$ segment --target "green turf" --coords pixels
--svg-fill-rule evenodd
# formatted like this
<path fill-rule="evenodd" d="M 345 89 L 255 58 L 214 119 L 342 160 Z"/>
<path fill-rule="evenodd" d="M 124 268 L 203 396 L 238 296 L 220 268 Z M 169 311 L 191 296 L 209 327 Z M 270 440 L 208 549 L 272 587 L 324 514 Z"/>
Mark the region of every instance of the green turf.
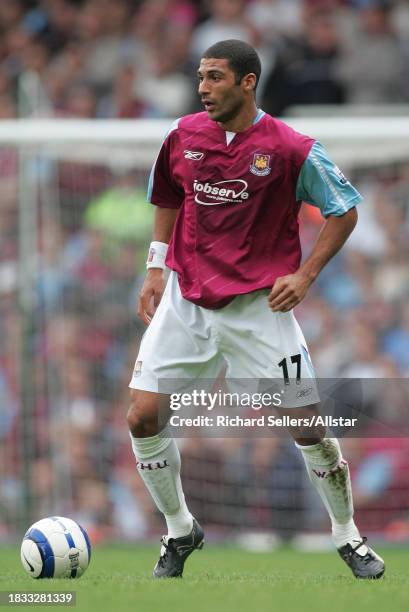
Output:
<path fill-rule="evenodd" d="M 0 548 L 0 590 L 76 590 L 77 606 L 69 609 L 80 611 L 113 612 L 124 610 L 131 612 L 203 612 L 229 612 L 238 611 L 263 612 L 269 610 L 283 612 L 297 610 L 305 612 L 325 610 L 329 612 L 398 611 L 409 610 L 409 550 L 381 550 L 387 564 L 387 577 L 378 581 L 356 581 L 336 554 L 328 553 L 300 553 L 287 549 L 269 553 L 251 553 L 232 548 L 224 548 L 207 544 L 203 551 L 195 552 L 187 563 L 183 579 L 155 581 L 150 578 L 150 573 L 157 556 L 158 548 L 138 546 L 132 547 L 95 547 L 90 567 L 82 578 L 74 581 L 60 580 L 36 580 L 26 577 L 21 567 L 18 548 Z M 46 606 L 54 610 L 63 608 Z"/>

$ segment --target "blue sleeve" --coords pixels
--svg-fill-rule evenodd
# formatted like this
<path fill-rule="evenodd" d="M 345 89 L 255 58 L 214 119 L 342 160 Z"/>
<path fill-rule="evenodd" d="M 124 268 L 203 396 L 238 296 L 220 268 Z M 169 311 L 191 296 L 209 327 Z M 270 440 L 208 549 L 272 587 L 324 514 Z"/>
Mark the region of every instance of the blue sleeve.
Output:
<path fill-rule="evenodd" d="M 301 169 L 296 188 L 296 196 L 297 200 L 302 200 L 320 209 L 322 214 L 325 218 L 331 215 L 339 216 L 344 214 L 350 209 L 356 206 L 363 199 L 361 195 L 352 185 L 343 174 L 339 168 L 330 160 L 327 153 L 321 143 L 316 141 L 312 147 Z"/>

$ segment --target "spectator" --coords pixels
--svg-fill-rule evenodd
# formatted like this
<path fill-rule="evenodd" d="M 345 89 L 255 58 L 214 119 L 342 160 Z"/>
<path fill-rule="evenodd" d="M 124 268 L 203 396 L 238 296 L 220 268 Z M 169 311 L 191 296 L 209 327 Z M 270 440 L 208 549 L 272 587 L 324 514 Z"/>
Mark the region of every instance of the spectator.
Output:
<path fill-rule="evenodd" d="M 114 83 L 112 92 L 102 97 L 98 104 L 97 116 L 103 118 L 115 118 L 124 119 L 156 117 L 160 116 L 160 112 L 156 107 L 156 102 L 152 103 L 143 100 L 135 93 L 135 68 L 131 65 L 125 64 L 118 69 Z"/>
<path fill-rule="evenodd" d="M 17 26 L 21 21 L 24 15 L 24 4 L 23 0 L 9 0 L 6 2 L 0 2 L 0 27 L 4 30 L 8 30 Z"/>
<path fill-rule="evenodd" d="M 392 3 L 388 0 L 358 0 L 358 20 L 355 30 L 349 40 L 345 41 L 342 54 L 339 59 L 337 73 L 347 90 L 346 102 L 353 104 L 383 104 L 403 102 L 403 54 L 401 46 L 392 24 L 391 17 Z"/>
<path fill-rule="evenodd" d="M 196 28 L 193 34 L 191 49 L 192 55 L 196 63 L 200 58 L 201 54 L 209 47 L 220 40 L 227 39 L 239 39 L 257 45 L 259 38 L 258 32 L 248 19 L 245 12 L 246 4 L 245 0 L 210 0 L 210 17 Z"/>
<path fill-rule="evenodd" d="M 397 367 L 403 372 L 406 377 L 409 373 L 409 305 L 407 302 L 403 302 L 399 307 L 397 320 L 392 328 L 385 335 L 382 344 L 384 351 L 392 357 Z"/>
<path fill-rule="evenodd" d="M 148 105 L 157 107 L 162 115 L 166 117 L 177 117 L 187 113 L 190 108 L 192 91 L 190 79 L 178 69 L 177 63 L 177 59 L 174 54 L 174 49 L 169 40 L 165 40 L 162 48 L 155 49 L 153 53 L 153 64 L 151 73 L 144 78 L 143 83 L 140 80 L 140 86 L 139 90 L 142 98 Z"/>
<path fill-rule="evenodd" d="M 346 318 L 344 330 L 348 330 L 349 338 L 349 352 L 348 359 L 340 371 L 340 376 L 348 378 L 385 378 L 389 377 L 391 369 L 386 356 L 381 354 L 379 348 L 379 340 L 374 330 L 366 323 L 362 320 L 357 320 L 357 317 L 352 314 Z"/>
<path fill-rule="evenodd" d="M 345 90 L 335 75 L 335 67 L 339 52 L 340 43 L 333 14 L 329 12 L 319 10 L 309 14 L 305 25 L 303 37 L 289 40 L 279 55 L 264 85 L 262 106 L 265 111 L 273 115 L 280 115 L 293 105 L 310 104 L 342 104 L 345 98 Z"/>
<path fill-rule="evenodd" d="M 52 2 L 48 1 L 30 12 L 24 22 L 25 26 L 30 30 L 30 22 L 34 24 L 32 27 L 39 35 L 41 39 L 46 45 L 52 55 L 54 55 L 62 51 L 67 44 L 71 41 L 76 29 L 80 8 L 73 0 L 53 0 Z"/>
<path fill-rule="evenodd" d="M 279 41 L 283 35 L 287 38 L 294 38 L 301 35 L 302 31 L 302 0 L 255 0 L 247 5 L 247 13 L 249 20 L 260 34 L 263 44 L 270 45 L 274 41 Z"/>
<path fill-rule="evenodd" d="M 44 85 L 46 91 L 52 105 L 57 115 L 61 112 L 66 104 L 66 98 L 69 96 L 71 88 L 76 87 L 78 83 L 85 81 L 85 65 L 86 49 L 85 45 L 79 42 L 70 42 L 64 48 L 62 52 L 54 56 L 49 65 Z"/>
<path fill-rule="evenodd" d="M 117 175 L 113 177 L 113 182 L 110 188 L 90 201 L 85 212 L 85 222 L 87 227 L 102 232 L 106 238 L 112 238 L 112 240 L 124 240 L 144 243 L 151 230 L 153 222 L 153 210 L 146 205 L 146 191 L 138 186 L 134 171 L 118 171 Z"/>
<path fill-rule="evenodd" d="M 85 79 L 102 95 L 109 91 L 123 57 L 124 36 L 130 14 L 129 3 L 125 0 L 117 0 L 113 2 L 109 0 L 88 0 L 80 15 L 79 24 L 79 35 L 86 47 L 85 72 Z"/>
<path fill-rule="evenodd" d="M 96 113 L 97 97 L 93 88 L 89 85 L 84 83 L 85 84 L 79 84 L 75 87 L 71 88 L 68 94 L 65 109 L 65 113 L 68 117 L 84 119 L 89 119 L 95 117 Z"/>

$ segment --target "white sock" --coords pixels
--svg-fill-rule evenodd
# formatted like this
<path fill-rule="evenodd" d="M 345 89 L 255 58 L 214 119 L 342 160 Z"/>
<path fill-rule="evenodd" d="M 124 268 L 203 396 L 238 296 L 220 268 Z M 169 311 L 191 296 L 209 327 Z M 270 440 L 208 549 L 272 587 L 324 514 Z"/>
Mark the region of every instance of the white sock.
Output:
<path fill-rule="evenodd" d="M 332 535 L 335 546 L 339 548 L 347 543 L 354 545 L 361 541 L 361 537 L 353 519 L 353 507 L 351 483 L 348 464 L 343 458 L 338 440 L 334 438 L 325 438 L 319 443 L 309 446 L 302 446 L 296 443 L 303 456 L 310 479 L 317 490 L 329 514 L 332 525 Z M 357 552 L 362 555 L 366 554 L 366 547 L 362 545 Z"/>
<path fill-rule="evenodd" d="M 133 451 L 137 462 L 137 468 L 158 509 L 165 515 L 168 531 L 168 537 L 175 538 L 187 535 L 191 532 L 193 524 L 193 518 L 187 507 L 182 487 L 180 476 L 181 461 L 179 451 L 174 439 L 168 435 L 170 431 L 166 428 L 156 436 L 145 438 L 134 438 L 130 433 Z"/>

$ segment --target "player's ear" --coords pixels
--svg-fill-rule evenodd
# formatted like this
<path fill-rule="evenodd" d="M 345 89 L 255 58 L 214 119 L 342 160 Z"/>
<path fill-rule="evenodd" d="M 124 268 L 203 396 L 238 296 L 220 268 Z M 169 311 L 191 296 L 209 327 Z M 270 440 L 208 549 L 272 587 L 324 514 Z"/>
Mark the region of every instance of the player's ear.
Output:
<path fill-rule="evenodd" d="M 254 91 L 256 87 L 257 79 L 256 75 L 253 73 L 249 73 L 242 78 L 241 84 L 243 88 L 246 92 Z"/>

